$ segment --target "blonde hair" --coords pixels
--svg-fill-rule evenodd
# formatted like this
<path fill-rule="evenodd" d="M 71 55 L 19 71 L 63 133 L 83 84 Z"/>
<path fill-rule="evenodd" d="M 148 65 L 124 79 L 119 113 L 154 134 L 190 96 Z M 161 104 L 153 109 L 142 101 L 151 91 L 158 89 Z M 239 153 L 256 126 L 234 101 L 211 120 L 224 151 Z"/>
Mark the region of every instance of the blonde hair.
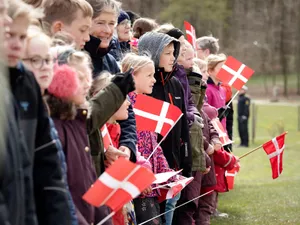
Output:
<path fill-rule="evenodd" d="M 153 31 L 156 31 L 154 32 L 162 33 L 166 34 L 167 33 L 171 30 L 175 28 L 173 24 L 169 23 L 166 23 L 161 25 Z"/>
<path fill-rule="evenodd" d="M 221 53 L 222 54 L 213 55 L 213 54 L 208 56 L 206 59 L 207 63 L 208 70 L 213 70 L 219 63 L 224 62 L 225 62 L 227 58 L 225 54 Z"/>
<path fill-rule="evenodd" d="M 90 4 L 85 0 L 44 0 L 43 5 L 45 16 L 42 22 L 43 22 L 43 27 L 45 27 L 45 29 L 49 29 L 54 22 L 59 20 L 68 25 L 69 25 L 75 20 L 77 16 L 77 12 L 80 11 L 83 13 L 84 18 L 88 17 L 92 18 L 93 14 L 93 10 Z"/>
<path fill-rule="evenodd" d="M 34 6 L 32 7 L 37 8 L 41 6 L 43 2 L 43 0 L 23 0 L 24 2 L 28 4 Z"/>
<path fill-rule="evenodd" d="M 45 34 L 39 26 L 34 25 L 30 25 L 28 29 L 27 34 L 26 40 L 27 44 L 34 38 L 39 37 L 43 38 L 50 46 L 52 44 L 52 40 L 49 36 Z"/>
<path fill-rule="evenodd" d="M 145 55 L 140 56 L 133 53 L 129 53 L 127 54 L 126 54 L 121 63 L 121 67 L 123 72 L 125 72 L 129 70 L 131 68 L 133 68 L 135 72 L 139 71 L 140 69 L 148 64 L 153 64 L 154 67 L 154 63 L 150 57 Z"/>
<path fill-rule="evenodd" d="M 42 18 L 44 16 L 43 11 L 43 10 L 39 8 L 35 8 L 32 6 L 20 0 L 10 0 L 8 3 L 8 16 L 14 20 L 21 17 L 24 19 L 26 19 L 30 22 L 35 21 Z"/>
<path fill-rule="evenodd" d="M 86 0 L 92 7 L 94 12 L 93 17 L 93 19 L 98 17 L 102 12 L 110 12 L 113 11 L 116 15 L 117 16 L 120 14 L 121 2 L 114 0 Z M 108 10 L 109 8 L 109 11 Z"/>
<path fill-rule="evenodd" d="M 207 67 L 207 62 L 204 60 L 198 58 L 194 58 L 193 61 L 199 68 L 201 71 L 203 70 L 206 65 Z"/>
<path fill-rule="evenodd" d="M 93 80 L 92 85 L 90 89 L 90 96 L 92 96 L 99 92 L 99 91 L 103 89 L 109 85 L 111 81 L 114 76 L 108 72 L 104 71 L 106 72 L 103 72 Z"/>

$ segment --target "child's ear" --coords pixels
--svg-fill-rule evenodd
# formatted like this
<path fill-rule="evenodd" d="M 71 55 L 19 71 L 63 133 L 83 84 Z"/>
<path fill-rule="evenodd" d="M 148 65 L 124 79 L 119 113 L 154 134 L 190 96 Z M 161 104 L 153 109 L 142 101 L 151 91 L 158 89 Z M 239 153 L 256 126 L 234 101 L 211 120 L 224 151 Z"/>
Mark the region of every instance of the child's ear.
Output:
<path fill-rule="evenodd" d="M 55 21 L 57 22 L 54 22 L 52 26 L 52 30 L 54 34 L 58 32 L 62 31 L 63 25 L 64 24 L 60 21 Z"/>

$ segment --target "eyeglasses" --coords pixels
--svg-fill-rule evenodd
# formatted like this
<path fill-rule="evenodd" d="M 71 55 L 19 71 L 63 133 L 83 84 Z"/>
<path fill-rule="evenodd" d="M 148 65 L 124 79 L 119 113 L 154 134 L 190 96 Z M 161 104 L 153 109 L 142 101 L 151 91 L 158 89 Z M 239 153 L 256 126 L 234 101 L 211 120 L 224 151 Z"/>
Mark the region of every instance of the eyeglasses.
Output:
<path fill-rule="evenodd" d="M 36 69 L 42 69 L 45 64 L 47 65 L 51 65 L 53 64 L 55 60 L 51 58 L 45 58 L 45 59 L 39 56 L 34 56 L 36 57 L 28 58 L 23 59 L 23 61 L 29 61 L 32 67 Z"/>

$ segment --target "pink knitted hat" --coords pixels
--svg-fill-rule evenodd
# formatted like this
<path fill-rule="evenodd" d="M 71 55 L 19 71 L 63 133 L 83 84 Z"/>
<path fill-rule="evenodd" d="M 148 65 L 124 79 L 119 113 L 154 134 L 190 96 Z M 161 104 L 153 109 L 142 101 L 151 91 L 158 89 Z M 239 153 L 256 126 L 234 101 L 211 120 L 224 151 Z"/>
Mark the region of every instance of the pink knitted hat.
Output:
<path fill-rule="evenodd" d="M 79 85 L 79 82 L 78 77 L 76 71 L 69 66 L 65 64 L 61 65 L 55 65 L 54 70 L 54 74 L 53 79 L 48 89 L 48 92 L 55 96 L 59 98 L 67 99 L 74 95 L 78 89 Z"/>
<path fill-rule="evenodd" d="M 218 116 L 218 112 L 216 108 L 212 106 L 207 103 L 204 103 L 203 108 L 204 112 L 206 113 L 210 120 L 211 120 L 217 117 Z"/>

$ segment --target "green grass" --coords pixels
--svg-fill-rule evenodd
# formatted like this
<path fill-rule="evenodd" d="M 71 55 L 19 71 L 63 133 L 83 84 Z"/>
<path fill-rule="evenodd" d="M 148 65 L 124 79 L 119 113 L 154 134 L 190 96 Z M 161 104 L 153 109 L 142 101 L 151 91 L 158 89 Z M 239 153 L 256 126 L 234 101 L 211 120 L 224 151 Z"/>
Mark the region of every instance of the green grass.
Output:
<path fill-rule="evenodd" d="M 260 145 L 269 140 L 273 137 L 269 128 L 275 125 L 280 119 L 284 121 L 285 130 L 289 132 L 286 138 L 286 146 L 283 159 L 283 174 L 277 179 L 273 181 L 270 163 L 263 149 L 257 151 L 242 159 L 241 160 L 241 168 L 240 172 L 235 179 L 235 188 L 231 191 L 220 195 L 219 200 L 219 211 L 229 213 L 229 218 L 219 219 L 213 218 L 211 225 L 286 225 L 284 224 L 300 225 L 300 134 L 297 130 L 298 119 L 296 107 L 286 106 L 258 105 L 257 131 L 255 143 L 251 143 L 250 149 L 234 147 L 234 154 L 239 156 L 255 147 Z M 237 129 L 235 119 L 235 145 L 239 144 Z M 273 129 L 274 134 L 280 134 L 279 130 Z"/>

